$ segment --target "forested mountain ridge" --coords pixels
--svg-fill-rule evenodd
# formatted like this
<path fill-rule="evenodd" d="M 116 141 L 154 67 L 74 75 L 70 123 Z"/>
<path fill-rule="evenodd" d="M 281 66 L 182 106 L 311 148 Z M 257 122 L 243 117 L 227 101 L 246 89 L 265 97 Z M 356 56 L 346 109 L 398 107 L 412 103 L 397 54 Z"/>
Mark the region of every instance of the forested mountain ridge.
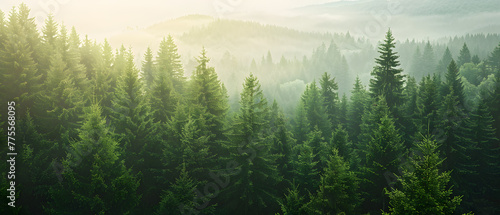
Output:
<path fill-rule="evenodd" d="M 389 29 L 374 48 L 369 44 L 358 52 L 348 53 L 345 43 L 365 41 L 347 34 L 337 34 L 345 40 L 331 40 L 311 48 L 311 55 L 299 58 L 275 57 L 270 50 L 245 65 L 233 53 L 225 53 L 221 60 L 211 59 L 211 50 L 198 43 L 198 52 L 190 64 L 183 64 L 181 50 L 174 35 L 165 35 L 158 44 L 146 48 L 139 61 L 131 48 L 111 46 L 106 39 L 101 44 L 57 22 L 50 15 L 38 31 L 27 5 L 21 4 L 5 16 L 0 11 L 0 104 L 15 103 L 16 159 L 16 207 L 0 207 L 0 214 L 305 214 L 471 214 L 499 214 L 500 167 L 500 38 L 493 44 L 498 35 L 476 35 L 454 38 L 447 45 L 428 41 L 399 43 L 397 31 Z M 7 146 L 6 131 L 13 130 L 7 114 L 0 112 L 2 145 Z M 6 171 L 2 171 L 0 186 L 5 197 L 10 186 Z M 0 168 L 7 170 L 9 162 L 1 162 Z M 196 34 L 213 29 L 201 27 Z M 0 153 L 6 154 L 9 149 L 2 146 Z M 7 205 L 9 198 L 3 198 L 1 204 Z M 246 23 L 260 29 L 263 25 Z M 368 62 L 355 62 L 364 58 Z"/>

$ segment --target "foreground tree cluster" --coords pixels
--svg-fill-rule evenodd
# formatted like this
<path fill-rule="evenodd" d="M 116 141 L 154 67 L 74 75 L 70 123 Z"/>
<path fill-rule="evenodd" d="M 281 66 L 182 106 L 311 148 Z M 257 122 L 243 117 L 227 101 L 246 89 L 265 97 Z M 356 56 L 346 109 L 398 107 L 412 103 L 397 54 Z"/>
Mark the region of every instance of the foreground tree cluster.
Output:
<path fill-rule="evenodd" d="M 327 72 L 307 86 L 296 107 L 294 116 L 288 119 L 277 102 L 265 97 L 258 78 L 251 73 L 244 81 L 236 111 L 230 111 L 227 92 L 204 48 L 196 59 L 197 65 L 190 77 L 186 77 L 174 39 L 169 35 L 160 42 L 157 54 L 148 48 L 140 65 L 136 65 L 133 53 L 124 47 L 115 50 L 106 42 L 99 44 L 85 37 L 83 41 L 74 28 L 69 30 L 49 17 L 39 34 L 27 7 L 22 4 L 5 17 L 0 11 L 0 104 L 15 101 L 18 120 L 16 126 L 19 158 L 17 167 L 18 208 L 0 208 L 0 213 L 41 214 L 373 214 L 446 214 L 461 213 L 499 214 L 500 178 L 500 45 L 493 48 L 487 59 L 472 57 L 465 44 L 457 59 L 446 51 L 436 73 L 426 75 L 418 82 L 413 77 L 404 75 L 395 50 L 395 40 L 390 30 L 380 45 L 368 90 L 357 77 L 350 96 L 339 96 L 336 78 Z M 3 179 L 0 185 L 4 193 L 9 185 Z M 0 167 L 7 169 L 5 162 Z"/>

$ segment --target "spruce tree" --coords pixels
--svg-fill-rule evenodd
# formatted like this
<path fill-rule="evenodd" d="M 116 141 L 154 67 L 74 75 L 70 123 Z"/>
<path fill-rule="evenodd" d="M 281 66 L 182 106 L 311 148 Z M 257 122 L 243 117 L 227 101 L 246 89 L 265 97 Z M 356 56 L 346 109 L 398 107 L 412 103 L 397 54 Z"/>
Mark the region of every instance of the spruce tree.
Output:
<path fill-rule="evenodd" d="M 439 122 L 438 117 L 439 102 L 435 95 L 439 93 L 437 87 L 434 82 L 429 75 L 424 77 L 421 82 L 419 87 L 417 101 L 417 110 L 419 122 L 417 123 L 420 133 L 427 134 L 433 134 L 436 132 L 436 128 Z"/>
<path fill-rule="evenodd" d="M 305 112 L 306 112 L 306 116 L 310 125 L 311 131 L 316 127 L 321 131 L 324 138 L 328 138 L 331 134 L 331 124 L 328 118 L 328 114 L 325 109 L 323 105 L 323 101 L 321 97 L 320 90 L 317 86 L 315 80 L 307 86 L 301 98 L 302 103 L 303 101 Z"/>
<path fill-rule="evenodd" d="M 306 113 L 303 101 L 299 101 L 299 103 L 296 109 L 296 112 L 294 122 L 293 131 L 294 137 L 297 141 L 297 144 L 301 144 L 307 140 L 307 134 L 309 134 L 310 130 L 310 126 Z"/>
<path fill-rule="evenodd" d="M 144 55 L 144 59 L 142 63 L 141 72 L 142 72 L 141 75 L 143 77 L 144 81 L 144 83 L 147 89 L 151 88 L 153 84 L 153 80 L 155 79 L 154 74 L 155 76 L 154 68 L 153 53 L 149 45 Z"/>
<path fill-rule="evenodd" d="M 462 108 L 464 108 L 465 103 L 465 96 L 463 92 L 463 86 L 459 72 L 459 67 L 458 69 L 457 65 L 453 59 L 449 64 L 448 68 L 448 72 L 447 72 L 445 77 L 446 79 L 444 84 L 442 87 L 441 93 L 444 97 L 444 95 L 448 95 L 452 90 L 453 92 L 453 96 L 457 97 L 458 102 L 457 106 L 458 105 Z"/>
<path fill-rule="evenodd" d="M 182 165 L 180 176 L 176 179 L 175 183 L 172 183 L 169 189 L 165 191 L 162 197 L 155 214 L 162 215 L 194 214 L 202 213 L 203 214 L 213 214 L 214 212 L 215 206 L 211 206 L 198 210 L 200 206 L 200 202 L 207 201 L 209 197 L 205 197 L 199 200 L 195 189 L 199 186 L 203 184 L 195 180 L 190 177 L 189 173 L 184 165 Z"/>
<path fill-rule="evenodd" d="M 358 144 L 359 140 L 359 136 L 361 133 L 362 116 L 365 111 L 365 106 L 368 101 L 368 94 L 365 89 L 360 80 L 357 76 L 356 79 L 350 100 L 351 100 L 347 113 L 347 118 L 349 119 L 347 127 L 348 132 L 350 135 L 350 137 L 354 144 Z"/>
<path fill-rule="evenodd" d="M 452 190 L 448 184 L 450 179 L 450 171 L 441 172 L 439 168 L 444 159 L 439 159 L 438 145 L 430 139 L 425 138 L 422 142 L 416 145 L 416 149 L 420 153 L 416 153 L 410 159 L 410 163 L 409 167 L 403 170 L 403 175 L 397 179 L 402 185 L 401 190 L 393 189 L 387 193 L 390 198 L 390 204 L 389 209 L 390 213 L 383 214 L 453 214 L 456 208 L 462 200 L 460 196 L 452 196 Z"/>
<path fill-rule="evenodd" d="M 357 208 L 361 200 L 359 194 L 359 180 L 356 175 L 356 173 L 350 170 L 349 163 L 345 161 L 343 157 L 339 155 L 337 150 L 333 149 L 329 159 L 328 164 L 321 176 L 321 182 L 317 195 L 313 197 L 310 208 L 313 208 L 314 214 L 353 214 L 358 213 Z"/>
<path fill-rule="evenodd" d="M 137 172 L 141 170 L 140 164 L 141 160 L 139 155 L 149 138 L 153 137 L 156 131 L 156 124 L 154 124 L 149 103 L 143 92 L 142 83 L 138 76 L 139 71 L 135 67 L 132 53 L 128 51 L 126 68 L 122 73 L 117 85 L 112 102 L 111 122 L 115 129 L 116 134 L 120 137 L 120 146 L 124 149 L 123 157 L 126 165 L 131 167 Z"/>
<path fill-rule="evenodd" d="M 296 145 L 293 150 L 295 151 L 296 157 L 293 163 L 294 183 L 297 183 L 300 187 L 300 194 L 304 195 L 310 192 L 314 192 L 318 185 L 319 176 L 319 172 L 318 163 L 319 163 L 316 158 L 318 155 L 314 153 L 312 148 L 308 142 L 306 142 L 300 145 Z"/>
<path fill-rule="evenodd" d="M 173 40 L 173 37 L 169 34 L 168 37 L 163 39 L 160 44 L 156 59 L 156 73 L 162 73 L 166 74 L 167 78 L 170 79 L 176 92 L 183 92 L 184 84 L 185 80 L 184 73 L 180 60 L 180 56 L 177 51 L 177 47 Z M 145 78 L 149 78 L 147 75 Z"/>
<path fill-rule="evenodd" d="M 339 123 L 343 125 L 344 127 L 348 126 L 348 115 L 347 117 L 349 103 L 346 94 L 344 93 L 342 97 L 340 102 L 339 113 Z"/>
<path fill-rule="evenodd" d="M 471 62 L 471 55 L 466 43 L 465 42 L 461 50 L 457 60 L 457 67 L 459 68 L 463 65 Z"/>
<path fill-rule="evenodd" d="M 300 215 L 307 214 L 308 209 L 307 208 L 307 203 L 305 203 L 305 197 L 299 192 L 300 185 L 298 185 L 292 184 L 292 187 L 288 189 L 288 191 L 284 198 L 278 203 L 280 204 L 283 215 Z"/>
<path fill-rule="evenodd" d="M 323 98 L 323 104 L 325 111 L 326 112 L 331 125 L 335 127 L 338 123 L 339 119 L 338 113 L 339 111 L 339 107 L 338 86 L 336 82 L 335 83 L 335 78 L 330 78 L 330 75 L 325 72 L 322 76 L 319 82 L 321 89 L 320 89 L 322 100 Z"/>
<path fill-rule="evenodd" d="M 403 102 L 402 98 L 403 86 L 404 82 L 402 73 L 402 69 L 396 68 L 400 65 L 398 53 L 394 51 L 395 45 L 395 40 L 390 29 L 389 29 L 386 35 L 384 42 L 379 45 L 379 49 L 380 57 L 375 59 L 376 65 L 372 71 L 373 79 L 370 80 L 370 92 L 373 99 L 379 96 L 383 96 L 387 101 L 388 106 L 394 116 L 398 117 L 396 110 Z"/>
<path fill-rule="evenodd" d="M 371 211 L 385 210 L 388 206 L 388 200 L 384 193 L 384 189 L 395 184 L 390 181 L 394 178 L 394 174 L 398 173 L 401 160 L 401 158 L 404 154 L 403 143 L 397 129 L 394 125 L 393 119 L 386 114 L 385 114 L 380 118 L 380 122 L 376 124 L 377 128 L 372 131 L 371 139 L 365 150 L 366 164 L 362 169 L 363 175 L 363 189 L 366 193 L 363 209 L 368 212 Z"/>
<path fill-rule="evenodd" d="M 224 122 L 228 108 L 226 92 L 217 75 L 214 68 L 208 65 L 210 59 L 207 57 L 205 49 L 203 47 L 200 57 L 197 58 L 198 64 L 191 78 L 187 94 L 188 96 L 188 104 L 196 109 L 196 113 L 203 114 L 202 116 L 206 122 L 206 128 L 200 128 L 200 129 L 209 131 L 211 135 L 210 138 L 210 149 L 213 154 L 222 153 L 223 149 L 221 141 L 225 140 L 224 129 Z"/>
<path fill-rule="evenodd" d="M 452 55 L 448 47 L 447 47 L 442 57 L 438 63 L 437 67 L 436 68 L 436 73 L 440 75 L 442 75 L 446 74 L 447 68 L 449 64 L 450 64 L 453 59 Z"/>
<path fill-rule="evenodd" d="M 226 189 L 224 196 L 227 213 L 232 214 L 267 214 L 273 212 L 277 209 L 276 200 L 275 187 L 282 179 L 279 175 L 276 164 L 276 160 L 277 156 L 270 153 L 271 147 L 270 135 L 268 131 L 269 126 L 268 121 L 269 109 L 267 105 L 267 101 L 264 97 L 257 78 L 251 74 L 250 76 L 246 78 L 240 101 L 241 108 L 234 120 L 229 146 L 230 154 L 230 160 L 235 161 L 238 165 L 237 169 L 239 173 L 231 177 L 231 183 Z M 240 198 L 233 198 L 236 194 Z"/>
<path fill-rule="evenodd" d="M 52 200 L 46 209 L 46 213 L 55 214 L 123 214 L 130 213 L 139 202 L 140 196 L 136 194 L 139 182 L 131 172 L 131 170 L 126 168 L 120 157 L 118 142 L 114 139 L 112 134 L 106 124 L 106 120 L 101 115 L 101 109 L 97 104 L 93 104 L 85 115 L 83 124 L 79 130 L 79 137 L 78 141 L 72 142 L 66 158 L 63 162 L 62 182 L 51 188 L 51 194 Z"/>

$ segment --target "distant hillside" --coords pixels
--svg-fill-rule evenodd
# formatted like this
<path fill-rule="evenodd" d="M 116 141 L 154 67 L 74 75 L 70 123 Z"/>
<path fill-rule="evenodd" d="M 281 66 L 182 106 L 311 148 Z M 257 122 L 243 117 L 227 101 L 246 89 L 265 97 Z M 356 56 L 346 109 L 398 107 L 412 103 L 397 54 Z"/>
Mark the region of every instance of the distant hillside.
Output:
<path fill-rule="evenodd" d="M 407 0 L 392 1 L 384 0 L 355 0 L 351 1 L 341 1 L 303 7 L 296 10 L 316 12 L 320 11 L 323 12 L 331 11 L 348 12 L 360 12 L 360 13 L 387 9 L 393 7 L 398 14 L 417 15 L 465 15 L 489 12 L 499 12 L 500 6 L 500 1 L 496 0 L 419 0 L 421 1 Z"/>

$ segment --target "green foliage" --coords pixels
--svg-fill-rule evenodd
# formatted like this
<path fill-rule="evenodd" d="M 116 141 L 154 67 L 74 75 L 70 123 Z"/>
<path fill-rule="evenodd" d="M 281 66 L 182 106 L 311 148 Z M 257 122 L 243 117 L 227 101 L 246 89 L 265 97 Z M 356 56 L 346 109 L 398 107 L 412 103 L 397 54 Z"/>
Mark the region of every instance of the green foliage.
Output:
<path fill-rule="evenodd" d="M 274 210 L 276 201 L 275 186 L 282 180 L 277 169 L 276 162 L 277 156 L 270 153 L 271 147 L 270 135 L 268 132 L 268 120 L 269 110 L 266 99 L 263 96 L 258 80 L 251 74 L 245 81 L 244 87 L 240 101 L 241 108 L 234 121 L 231 133 L 229 147 L 231 160 L 235 161 L 238 165 L 237 169 L 239 173 L 231 178 L 232 182 L 226 189 L 224 196 L 227 213 L 232 214 L 236 213 L 245 214 L 259 214 L 268 213 Z M 236 194 L 240 198 L 233 198 Z"/>
<path fill-rule="evenodd" d="M 387 100 L 387 104 L 393 114 L 397 114 L 395 111 L 397 106 L 401 105 L 403 101 L 402 96 L 403 86 L 404 82 L 402 73 L 402 69 L 396 68 L 401 64 L 398 60 L 399 57 L 394 50 L 395 46 L 395 40 L 389 28 L 383 43 L 379 45 L 379 49 L 380 57 L 375 59 L 376 65 L 371 73 L 373 77 L 370 81 L 370 92 L 373 98 L 380 96 L 383 96 Z"/>
<path fill-rule="evenodd" d="M 165 73 L 172 82 L 172 84 L 176 92 L 182 92 L 183 90 L 185 80 L 184 73 L 182 66 L 180 62 L 180 56 L 177 52 L 177 47 L 175 44 L 171 35 L 169 35 L 166 40 L 164 37 L 160 44 L 156 59 L 156 69 L 157 73 Z M 147 82 L 149 80 L 150 76 L 145 76 Z"/>
<path fill-rule="evenodd" d="M 125 167 L 123 161 L 119 159 L 118 143 L 110 132 L 105 120 L 101 115 L 101 108 L 95 103 L 86 114 L 82 126 L 79 130 L 79 140 L 71 143 L 70 149 L 63 163 L 63 178 L 62 182 L 51 188 L 52 201 L 45 211 L 50 214 L 66 214 L 70 213 L 75 214 L 124 214 L 132 211 L 139 202 L 140 196 L 136 193 L 139 183 L 131 171 Z"/>
<path fill-rule="evenodd" d="M 213 214 L 215 206 L 210 206 L 205 208 L 201 210 L 196 210 L 200 205 L 196 200 L 206 201 L 206 199 L 197 199 L 197 195 L 195 190 L 201 183 L 189 177 L 189 173 L 184 165 L 183 166 L 180 175 L 176 180 L 170 187 L 162 196 L 159 206 L 155 214 L 162 215 L 178 215 L 182 214 L 191 213 Z"/>
<path fill-rule="evenodd" d="M 156 132 L 156 126 L 153 122 L 152 113 L 147 99 L 144 94 L 142 87 L 142 83 L 138 76 L 138 71 L 133 62 L 133 57 L 132 53 L 127 53 L 127 62 L 125 70 L 123 70 L 116 89 L 114 93 L 114 97 L 112 101 L 112 105 L 111 122 L 115 129 L 116 133 L 120 139 L 120 145 L 123 150 L 123 157 L 127 166 L 131 166 L 136 172 L 140 171 L 140 165 L 141 159 L 139 155 L 148 139 Z"/>
<path fill-rule="evenodd" d="M 323 103 L 324 100 L 321 97 L 320 89 L 317 86 L 315 81 L 307 86 L 301 98 L 302 103 L 304 104 L 305 114 L 308 120 L 310 126 L 310 130 L 313 130 L 316 126 L 322 133 L 324 138 L 328 138 L 330 135 L 331 124 L 328 117 L 328 114 L 325 109 Z"/>
<path fill-rule="evenodd" d="M 337 149 L 333 149 L 329 159 L 327 167 L 324 169 L 324 173 L 321 177 L 321 183 L 317 194 L 311 201 L 311 207 L 315 213 L 313 214 L 355 214 L 358 212 L 357 208 L 361 200 L 359 196 L 359 180 L 356 175 L 356 173 L 350 170 L 349 163 L 344 160 L 342 156 L 339 155 Z"/>
<path fill-rule="evenodd" d="M 298 185 L 292 184 L 292 187 L 288 189 L 288 193 L 286 195 L 285 193 L 285 198 L 281 201 L 279 203 L 281 207 L 281 211 L 283 212 L 283 215 L 300 215 L 307 214 L 307 204 L 305 203 L 305 199 L 303 195 L 300 194 Z"/>
<path fill-rule="evenodd" d="M 329 74 L 325 72 L 322 76 L 319 82 L 319 83 L 321 87 L 320 92 L 321 90 L 321 96 L 323 100 L 323 104 L 325 111 L 326 112 L 331 125 L 336 126 L 339 122 L 339 106 L 338 108 L 339 99 L 337 91 L 338 91 L 338 86 L 336 82 L 335 83 L 335 78 L 330 78 Z"/>
<path fill-rule="evenodd" d="M 440 172 L 439 168 L 444 159 L 439 159 L 438 145 L 429 139 L 424 138 L 424 140 L 416 145 L 417 152 L 411 157 L 409 166 L 403 170 L 403 175 L 397 179 L 403 185 L 401 190 L 395 189 L 386 192 L 390 198 L 390 213 L 383 214 L 453 214 L 455 210 L 462 200 L 460 196 L 452 196 L 452 190 L 448 184 L 450 179 L 450 172 Z"/>
<path fill-rule="evenodd" d="M 356 79 L 350 100 L 351 100 L 347 113 L 348 119 L 349 119 L 347 128 L 351 138 L 356 145 L 359 141 L 359 136 L 361 132 L 362 117 L 365 111 L 365 106 L 368 101 L 368 94 L 365 89 L 360 80 L 357 76 Z"/>
<path fill-rule="evenodd" d="M 380 122 L 376 123 L 377 128 L 372 131 L 371 139 L 366 148 L 364 153 L 366 157 L 366 165 L 362 167 L 363 175 L 363 182 L 362 186 L 366 192 L 364 209 L 368 211 L 375 211 L 379 209 L 387 207 L 387 201 L 383 191 L 385 189 L 389 186 L 393 186 L 392 178 L 398 171 L 402 156 L 404 156 L 405 152 L 403 148 L 403 143 L 397 129 L 395 128 L 393 120 L 386 113 L 380 118 Z"/>
<path fill-rule="evenodd" d="M 460 67 L 465 64 L 471 62 L 471 55 L 466 43 L 465 42 L 461 50 L 457 60 L 457 66 Z"/>
<path fill-rule="evenodd" d="M 144 59 L 142 63 L 141 72 L 142 72 L 141 76 L 143 77 L 146 88 L 151 88 L 155 79 L 154 74 L 155 76 L 153 57 L 153 53 L 149 45 L 144 55 Z"/>

